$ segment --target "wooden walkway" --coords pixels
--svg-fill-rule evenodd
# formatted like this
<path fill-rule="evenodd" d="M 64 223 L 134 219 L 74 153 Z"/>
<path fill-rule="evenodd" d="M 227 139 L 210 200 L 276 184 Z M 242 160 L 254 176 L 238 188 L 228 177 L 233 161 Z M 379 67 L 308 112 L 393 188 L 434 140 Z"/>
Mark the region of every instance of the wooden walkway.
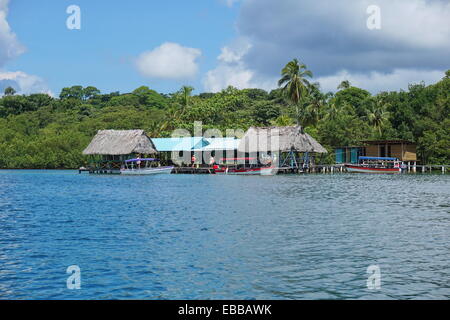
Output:
<path fill-rule="evenodd" d="M 344 172 L 345 170 L 344 165 L 320 165 L 309 168 L 297 168 L 283 167 L 278 169 L 278 174 L 289 174 L 310 173 L 317 173 L 321 172 L 325 173 L 330 172 Z M 172 172 L 172 174 L 215 174 L 213 169 L 209 167 L 175 167 Z"/>
<path fill-rule="evenodd" d="M 212 168 L 206 167 L 198 167 L 200 168 L 192 167 L 176 167 L 172 170 L 172 174 L 214 174 L 214 170 Z"/>
<path fill-rule="evenodd" d="M 278 174 L 282 174 L 323 173 L 343 173 L 347 172 L 344 164 L 334 164 L 332 165 L 318 165 L 312 166 L 308 168 L 297 168 L 283 167 L 278 169 Z M 450 169 L 450 165 L 410 165 L 404 170 L 408 173 L 424 173 L 439 172 L 446 173 Z M 176 167 L 171 173 L 178 174 L 214 174 L 213 168 L 203 167 L 197 168 L 187 167 Z"/>
<path fill-rule="evenodd" d="M 306 168 L 297 168 L 283 167 L 278 169 L 278 174 L 282 174 L 323 173 L 343 173 L 347 172 L 344 164 L 335 164 L 331 165 L 317 165 Z M 450 168 L 449 165 L 410 165 L 404 170 L 408 173 L 433 173 L 440 172 L 443 174 L 447 173 Z M 175 167 L 171 173 L 174 174 L 215 174 L 213 169 L 209 167 Z M 97 174 L 120 174 L 120 170 L 114 169 L 98 169 L 94 170 L 92 169 L 80 168 L 78 173 L 87 172 Z"/>

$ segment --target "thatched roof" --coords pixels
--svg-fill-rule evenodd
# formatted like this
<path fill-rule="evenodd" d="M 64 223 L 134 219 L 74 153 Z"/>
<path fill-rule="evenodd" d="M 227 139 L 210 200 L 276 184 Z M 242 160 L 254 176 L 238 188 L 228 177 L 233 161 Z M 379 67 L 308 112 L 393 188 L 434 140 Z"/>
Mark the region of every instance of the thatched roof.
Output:
<path fill-rule="evenodd" d="M 82 153 L 86 155 L 126 155 L 134 153 L 149 154 L 158 153 L 153 143 L 143 130 L 99 130 L 96 135 L 88 146 Z"/>
<path fill-rule="evenodd" d="M 327 150 L 308 134 L 302 131 L 301 126 L 288 126 L 286 127 L 251 127 L 242 139 L 239 145 L 238 151 L 251 153 L 260 152 L 265 152 L 269 151 L 274 152 L 278 151 L 283 152 L 295 151 L 300 152 L 327 153 Z"/>

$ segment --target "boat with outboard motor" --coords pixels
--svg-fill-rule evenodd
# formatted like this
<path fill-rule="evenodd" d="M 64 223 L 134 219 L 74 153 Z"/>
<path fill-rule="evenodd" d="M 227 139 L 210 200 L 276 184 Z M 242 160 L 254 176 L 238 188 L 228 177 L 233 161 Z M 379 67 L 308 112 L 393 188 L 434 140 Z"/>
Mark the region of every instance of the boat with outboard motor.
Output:
<path fill-rule="evenodd" d="M 215 174 L 240 175 L 274 175 L 278 173 L 278 168 L 272 165 L 270 161 L 266 164 L 256 163 L 245 164 L 246 162 L 253 161 L 257 160 L 257 158 L 224 158 L 220 159 L 225 163 L 223 166 L 215 165 L 213 167 Z M 232 162 L 235 164 L 226 164 L 227 162 Z M 241 161 L 243 163 L 237 163 Z"/>
<path fill-rule="evenodd" d="M 174 168 L 173 166 L 152 166 L 152 164 L 157 162 L 160 160 L 152 158 L 137 158 L 133 159 L 125 160 L 124 164 L 120 170 L 120 173 L 124 175 L 141 175 L 162 174 L 170 174 Z"/>
<path fill-rule="evenodd" d="M 390 157 L 375 157 L 359 156 L 359 164 L 346 164 L 345 166 L 348 172 L 359 173 L 401 173 L 403 165 L 399 159 Z"/>

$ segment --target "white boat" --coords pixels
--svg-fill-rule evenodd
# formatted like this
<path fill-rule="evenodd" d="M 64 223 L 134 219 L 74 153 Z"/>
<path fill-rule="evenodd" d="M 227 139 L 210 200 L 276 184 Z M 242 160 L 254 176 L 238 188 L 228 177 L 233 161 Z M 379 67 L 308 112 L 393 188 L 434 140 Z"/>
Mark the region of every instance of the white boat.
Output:
<path fill-rule="evenodd" d="M 229 166 L 226 165 L 221 167 L 217 165 L 214 168 L 215 175 L 216 174 L 239 175 L 262 175 L 267 176 L 276 175 L 278 171 L 278 168 L 273 166 L 261 166 L 261 165 L 246 167 L 245 166 L 239 167 L 235 165 Z M 222 161 L 227 161 L 248 160 L 254 160 L 257 158 L 223 158 Z"/>
<path fill-rule="evenodd" d="M 239 175 L 275 175 L 279 169 L 275 167 L 258 167 L 256 168 L 239 168 L 241 169 L 233 168 L 225 168 L 215 169 L 215 173 L 218 174 Z"/>
<path fill-rule="evenodd" d="M 402 171 L 401 166 L 401 162 L 397 158 L 387 157 L 370 157 L 362 156 L 358 158 L 360 163 L 356 164 L 346 164 L 345 166 L 348 172 L 359 173 L 401 173 Z"/>
<path fill-rule="evenodd" d="M 369 167 L 361 165 L 346 165 L 347 170 L 348 172 L 365 173 L 401 173 L 401 169 L 399 168 L 381 168 Z"/>
<path fill-rule="evenodd" d="M 174 167 L 173 166 L 169 166 L 167 167 L 160 167 L 148 168 L 138 169 L 140 168 L 134 169 L 121 169 L 120 173 L 124 175 L 140 175 L 161 174 L 170 174 L 172 171 Z"/>
<path fill-rule="evenodd" d="M 125 161 L 125 165 L 120 169 L 120 174 L 127 175 L 141 175 L 164 174 L 170 174 L 174 167 L 172 166 L 158 166 L 152 167 L 148 165 L 154 162 L 159 160 L 151 158 L 137 158 L 135 159 L 130 159 Z"/>

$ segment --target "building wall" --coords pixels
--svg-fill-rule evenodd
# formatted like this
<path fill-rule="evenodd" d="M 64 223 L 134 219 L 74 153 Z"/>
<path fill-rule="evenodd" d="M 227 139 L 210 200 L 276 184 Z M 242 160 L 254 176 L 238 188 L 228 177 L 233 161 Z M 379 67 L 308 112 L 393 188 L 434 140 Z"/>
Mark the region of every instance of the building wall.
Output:
<path fill-rule="evenodd" d="M 359 156 L 363 155 L 363 148 L 359 147 L 346 147 L 342 148 L 336 148 L 335 151 L 335 160 L 337 164 L 346 163 L 351 163 L 355 164 L 359 162 L 358 161 Z"/>
<path fill-rule="evenodd" d="M 385 157 L 394 157 L 406 162 L 411 161 L 417 161 L 416 149 L 416 145 L 406 144 L 383 144 L 381 145 L 368 145 L 365 147 L 360 148 L 356 147 L 344 147 L 335 149 L 336 157 L 336 163 L 357 163 L 358 156 L 362 155 L 372 157 L 378 157 L 383 156 L 379 153 L 382 145 L 385 149 Z"/>
<path fill-rule="evenodd" d="M 379 150 L 378 145 L 370 145 L 366 147 L 366 156 L 373 157 L 378 157 L 379 155 Z"/>
<path fill-rule="evenodd" d="M 345 161 L 344 152 L 345 152 L 343 148 L 338 148 L 336 149 L 335 150 L 336 162 L 337 164 L 344 163 Z"/>
<path fill-rule="evenodd" d="M 404 153 L 402 161 L 417 161 L 416 146 L 414 145 L 404 145 Z"/>
<path fill-rule="evenodd" d="M 416 145 L 404 144 L 386 144 L 381 146 L 385 146 L 386 153 L 384 156 L 395 157 L 403 161 L 417 161 L 416 149 Z M 383 156 L 380 152 L 380 145 L 370 145 L 366 147 L 366 156 L 377 157 Z M 390 149 L 390 154 L 388 153 Z"/>
<path fill-rule="evenodd" d="M 402 146 L 401 144 L 397 144 L 395 145 L 391 145 L 391 157 L 394 157 L 400 159 L 401 161 L 403 157 L 402 150 Z"/>

